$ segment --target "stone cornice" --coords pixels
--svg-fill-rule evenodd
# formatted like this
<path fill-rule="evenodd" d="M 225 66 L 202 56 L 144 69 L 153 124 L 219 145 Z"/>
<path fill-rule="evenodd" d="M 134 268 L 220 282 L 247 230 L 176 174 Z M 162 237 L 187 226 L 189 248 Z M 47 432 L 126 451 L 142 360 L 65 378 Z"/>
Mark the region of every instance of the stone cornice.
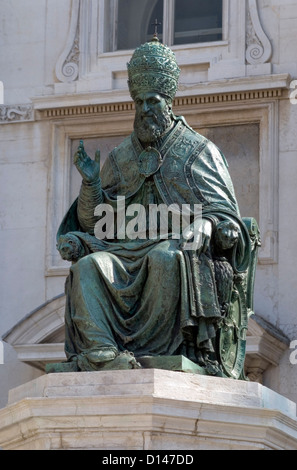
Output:
<path fill-rule="evenodd" d="M 281 98 L 283 95 L 283 91 L 280 87 L 275 89 L 249 91 L 212 94 L 180 97 L 175 98 L 174 103 L 174 107 L 183 106 L 204 105 L 233 103 L 238 102 L 254 100 L 259 100 L 275 98 Z M 46 119 L 72 117 L 79 117 L 85 115 L 112 113 L 134 112 L 134 106 L 133 102 L 125 102 L 121 103 L 94 104 L 76 105 L 39 110 L 38 119 Z"/>
<path fill-rule="evenodd" d="M 101 93 L 90 92 L 34 97 L 32 103 L 0 105 L 0 124 L 17 123 L 38 120 L 43 120 L 106 114 L 120 114 L 134 112 L 134 105 L 127 90 L 115 90 Z M 212 106 L 216 105 L 223 106 L 231 104 L 249 101 L 280 99 L 287 96 L 291 79 L 289 74 L 276 74 L 234 79 L 219 80 L 211 82 L 200 83 L 196 85 L 181 85 L 174 101 L 174 107 L 195 106 Z"/>
<path fill-rule="evenodd" d="M 289 90 L 290 76 L 287 74 L 272 75 L 223 80 L 198 84 L 194 86 L 181 85 L 174 101 L 174 106 L 181 106 L 223 104 L 254 100 L 281 99 L 284 94 L 284 90 Z M 34 107 L 37 119 L 46 119 L 70 117 L 75 117 L 85 115 L 112 113 L 131 113 L 134 109 L 134 105 L 127 91 L 114 91 L 99 93 L 81 93 L 60 95 L 39 97 L 33 99 Z"/>

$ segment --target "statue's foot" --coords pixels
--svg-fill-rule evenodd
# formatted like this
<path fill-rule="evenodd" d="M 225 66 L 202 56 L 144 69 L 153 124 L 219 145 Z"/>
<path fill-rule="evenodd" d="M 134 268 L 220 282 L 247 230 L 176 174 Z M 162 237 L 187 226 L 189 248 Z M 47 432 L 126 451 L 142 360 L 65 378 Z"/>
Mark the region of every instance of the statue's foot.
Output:
<path fill-rule="evenodd" d="M 210 355 L 208 351 L 202 349 L 198 351 L 197 356 L 197 362 L 199 366 L 200 366 L 206 371 L 208 375 L 217 376 L 223 377 L 224 376 L 222 372 L 221 368 L 217 360 L 209 358 Z"/>
<path fill-rule="evenodd" d="M 206 362 L 206 366 L 205 368 L 208 374 L 208 375 L 222 377 L 224 376 L 222 372 L 221 368 L 218 362 L 217 361 L 207 360 Z"/>
<path fill-rule="evenodd" d="M 138 363 L 133 353 L 128 351 L 124 351 L 124 352 L 119 353 L 115 359 L 111 361 L 103 363 L 98 370 L 122 370 L 137 369 L 142 368 L 140 364 L 141 363 Z"/>
<path fill-rule="evenodd" d="M 77 359 L 78 361 L 78 366 L 81 371 L 85 371 L 98 370 L 102 365 L 106 363 L 114 360 L 118 355 L 118 351 L 114 348 L 104 348 L 95 350 L 85 353 L 79 354 Z"/>
<path fill-rule="evenodd" d="M 95 350 L 88 353 L 87 352 L 87 357 L 90 362 L 95 363 L 102 363 L 110 361 L 115 359 L 118 354 L 118 353 L 115 349 L 111 348 L 112 349 L 107 348 L 105 349 L 99 350 Z"/>
<path fill-rule="evenodd" d="M 105 349 L 103 350 L 93 351 L 89 353 L 80 355 L 78 358 L 78 365 L 81 371 L 89 371 L 116 370 L 122 370 L 137 369 L 142 367 L 136 360 L 133 353 L 126 351 L 119 353 L 112 349 Z"/>

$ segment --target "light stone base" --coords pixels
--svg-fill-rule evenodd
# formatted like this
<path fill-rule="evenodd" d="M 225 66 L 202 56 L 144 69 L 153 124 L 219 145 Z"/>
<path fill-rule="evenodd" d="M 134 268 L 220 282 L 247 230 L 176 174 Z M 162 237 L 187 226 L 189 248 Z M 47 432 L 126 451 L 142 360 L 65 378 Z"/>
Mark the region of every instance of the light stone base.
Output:
<path fill-rule="evenodd" d="M 155 369 L 137 369 L 133 370 L 48 374 L 10 391 L 9 402 L 6 408 L 0 410 L 0 446 L 4 449 L 31 449 L 36 450 L 59 449 L 147 450 L 196 450 L 218 449 L 231 450 L 280 449 L 297 450 L 297 433 L 296 404 L 257 383 Z"/>

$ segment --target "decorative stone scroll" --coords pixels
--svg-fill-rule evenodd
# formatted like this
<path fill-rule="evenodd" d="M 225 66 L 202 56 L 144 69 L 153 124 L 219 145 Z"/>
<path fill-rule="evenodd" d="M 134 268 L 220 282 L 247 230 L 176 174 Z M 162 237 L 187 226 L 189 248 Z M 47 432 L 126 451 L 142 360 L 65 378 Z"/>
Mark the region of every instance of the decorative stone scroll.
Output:
<path fill-rule="evenodd" d="M 29 104 L 24 104 L 22 105 L 0 105 L 0 124 L 27 121 L 32 121 L 34 118 L 34 114 L 33 105 Z"/>
<path fill-rule="evenodd" d="M 253 65 L 263 64 L 269 62 L 272 54 L 272 47 L 270 41 L 265 33 L 263 29 L 260 21 L 258 9 L 257 0 L 248 0 L 247 7 L 248 7 L 247 14 L 246 39 L 247 48 L 246 51 L 246 60 L 248 64 Z"/>
<path fill-rule="evenodd" d="M 56 76 L 60 82 L 72 82 L 78 79 L 79 71 L 79 22 L 80 4 L 80 0 L 72 0 L 72 6 L 71 10 L 72 12 L 70 25 L 67 42 L 65 48 L 59 58 L 56 65 Z"/>

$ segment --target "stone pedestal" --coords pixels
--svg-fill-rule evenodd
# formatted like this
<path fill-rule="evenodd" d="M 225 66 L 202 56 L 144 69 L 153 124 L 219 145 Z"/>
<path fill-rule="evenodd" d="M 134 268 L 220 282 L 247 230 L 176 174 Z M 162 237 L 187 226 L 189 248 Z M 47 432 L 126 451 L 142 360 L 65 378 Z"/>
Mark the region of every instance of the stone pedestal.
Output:
<path fill-rule="evenodd" d="M 223 449 L 230 450 L 279 449 L 297 450 L 297 433 L 296 404 L 257 383 L 157 369 L 137 369 L 129 370 L 48 374 L 10 391 L 8 406 L 0 411 L 0 446 L 4 449 L 92 449 L 115 450 L 190 450 Z"/>

